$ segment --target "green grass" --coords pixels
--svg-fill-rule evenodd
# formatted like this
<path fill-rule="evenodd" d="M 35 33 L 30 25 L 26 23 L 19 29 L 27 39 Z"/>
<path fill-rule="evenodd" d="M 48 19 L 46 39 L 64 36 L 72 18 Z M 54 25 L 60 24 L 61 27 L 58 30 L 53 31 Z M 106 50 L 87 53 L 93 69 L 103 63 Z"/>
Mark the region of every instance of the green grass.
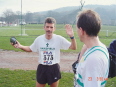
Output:
<path fill-rule="evenodd" d="M 12 70 L 0 68 L 0 87 L 35 87 L 36 81 L 36 71 L 34 70 Z M 74 74 L 72 73 L 67 73 L 63 72 L 61 73 L 62 77 L 60 80 L 59 85 L 59 87 L 73 87 L 73 80 Z M 109 78 L 105 87 L 115 87 L 116 85 L 116 77 L 112 78 Z M 46 87 L 49 87 L 47 84 Z"/>
<path fill-rule="evenodd" d="M 11 46 L 10 41 L 10 36 L 6 37 L 5 36 L 1 36 L 0 39 L 0 49 L 8 50 L 21 51 L 22 51 L 22 50 L 14 48 L 15 47 Z M 37 36 L 36 37 L 34 36 L 16 36 L 16 39 L 23 45 L 30 46 L 33 42 Z M 80 52 L 81 48 L 82 48 L 83 44 L 84 43 L 80 42 L 79 38 L 76 38 L 77 44 L 77 50 L 69 50 L 71 49 L 67 50 L 60 50 L 63 52 Z M 101 38 L 100 37 L 101 42 L 103 42 L 106 46 L 110 46 L 109 45 L 112 41 L 114 39 L 109 39 L 105 38 L 107 39 Z M 70 41 L 70 40 L 68 37 L 67 39 Z"/>
<path fill-rule="evenodd" d="M 10 41 L 10 36 L 8 37 L 3 36 L 1 37 L 0 38 L 0 49 L 8 50 L 21 51 L 22 51 L 22 50 L 14 48 L 15 47 L 11 46 Z M 17 40 L 23 45 L 30 46 L 32 44 L 36 37 L 34 36 L 27 36 L 29 37 L 25 36 L 16 36 Z M 69 50 L 71 49 L 67 50 L 60 50 L 63 52 L 80 52 L 81 49 L 83 45 L 82 41 L 81 43 L 80 41 L 77 37 L 76 39 L 77 43 L 77 50 Z M 113 39 L 101 39 L 103 38 L 99 39 L 107 46 L 109 46 L 109 45 L 112 40 Z M 70 40 L 68 37 L 67 39 L 70 41 Z"/>
<path fill-rule="evenodd" d="M 11 36 L 15 36 L 19 42 L 23 45 L 31 45 L 37 36 L 40 35 L 44 34 L 43 25 L 43 24 L 34 25 L 28 25 L 22 26 L 22 29 L 30 29 L 25 31 L 25 33 L 29 35 L 30 36 L 20 36 L 21 32 L 23 32 L 20 28 L 21 28 L 20 26 L 14 27 L 0 27 L 0 49 L 8 50 L 21 51 L 23 51 L 22 50 L 14 48 L 10 43 L 10 38 Z M 0 69 L 0 87 L 35 87 L 35 80 L 36 82 L 35 75 L 36 71 L 34 70 L 30 70 L 26 71 L 22 70 L 14 70 L 4 69 Z M 114 39 L 116 39 L 116 26 L 102 26 L 102 30 L 114 31 L 107 34 L 109 35 L 107 38 L 106 33 L 106 32 L 102 31 L 101 30 L 99 34 L 100 40 L 102 42 L 108 47 L 109 45 L 113 40 Z M 59 87 L 73 87 L 73 74 L 71 73 L 66 73 L 62 72 L 62 79 L 60 80 Z M 60 24 L 58 24 L 55 32 L 53 33 L 63 36 L 70 41 L 69 37 L 66 34 L 64 27 L 64 25 Z M 80 51 L 82 47 L 83 43 L 79 41 L 79 37 L 78 39 L 77 34 L 75 26 L 74 25 L 74 30 L 75 36 L 77 43 L 77 47 L 78 49 L 76 51 L 72 50 L 60 50 L 63 52 L 80 52 Z M 115 87 L 116 85 L 116 77 L 114 78 L 108 79 L 107 85 L 104 87 Z M 38 30 L 35 30 L 36 29 Z"/>
<path fill-rule="evenodd" d="M 12 26 L 0 27 L 0 36 L 19 36 L 19 34 L 23 33 L 24 28 L 26 31 L 25 30 L 26 34 L 30 35 L 28 36 L 33 35 L 35 36 L 40 35 L 44 33 L 43 26 L 44 28 L 43 24 L 29 24 L 22 26 L 22 28 L 21 30 L 21 26 Z M 99 36 L 103 38 L 107 36 L 107 29 L 108 31 L 108 37 L 109 35 L 111 39 L 112 38 L 116 37 L 116 26 L 109 26 L 103 25 L 99 34 Z M 56 25 L 56 29 L 55 33 L 63 36 L 67 36 L 65 30 L 65 29 L 63 24 L 58 24 Z M 74 24 L 73 29 L 75 33 L 76 36 L 77 34 L 77 30 L 75 25 Z"/>
<path fill-rule="evenodd" d="M 35 38 L 40 35 L 44 34 L 43 25 L 44 24 L 28 24 L 24 26 L 22 26 L 22 29 L 29 29 L 25 31 L 25 33 L 29 35 L 27 36 L 22 36 L 18 35 L 22 33 L 21 32 L 23 33 L 20 28 L 21 28 L 21 26 L 17 26 L 13 27 L 14 26 L 8 27 L 9 26 L 5 27 L 0 27 L 0 49 L 9 50 L 21 51 L 20 49 L 16 49 L 11 46 L 9 40 L 11 36 L 15 36 L 19 42 L 23 45 L 28 45 L 28 46 L 32 44 Z M 108 47 L 109 45 L 113 40 L 114 39 L 116 38 L 116 26 L 102 26 L 102 29 L 100 30 L 104 30 L 113 31 L 115 32 L 109 32 L 108 35 L 109 35 L 107 38 L 106 33 L 106 31 L 104 33 L 104 31 L 100 31 L 99 35 L 101 42 L 102 42 Z M 70 39 L 68 35 L 67 35 L 65 31 L 64 26 L 63 24 L 57 24 L 56 29 L 57 30 L 53 33 L 60 35 L 64 37 L 70 41 Z M 84 43 L 80 42 L 79 38 L 78 38 L 76 30 L 75 25 L 73 26 L 74 28 L 74 32 L 77 43 L 78 49 L 74 51 L 75 50 L 60 50 L 63 52 L 80 52 L 81 49 L 83 44 Z"/>
<path fill-rule="evenodd" d="M 35 87 L 36 81 L 36 71 L 34 70 L 25 70 L 27 71 L 21 70 L 14 70 L 4 69 L 0 68 L 0 87 Z M 59 87 L 73 87 L 73 74 L 72 73 L 68 73 L 62 72 L 62 78 L 59 83 Z M 45 87 L 50 87 L 48 85 Z"/>

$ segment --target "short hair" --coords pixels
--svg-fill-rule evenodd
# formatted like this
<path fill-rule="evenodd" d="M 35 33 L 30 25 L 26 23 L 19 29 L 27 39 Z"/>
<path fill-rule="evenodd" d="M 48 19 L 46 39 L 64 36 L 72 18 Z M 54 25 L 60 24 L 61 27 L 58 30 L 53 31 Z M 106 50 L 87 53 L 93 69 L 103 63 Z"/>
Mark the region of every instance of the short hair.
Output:
<path fill-rule="evenodd" d="M 46 23 L 51 23 L 56 24 L 56 20 L 55 19 L 51 17 L 47 17 L 45 20 L 44 27 Z"/>
<path fill-rule="evenodd" d="M 80 12 L 77 17 L 77 27 L 80 28 L 80 27 L 86 32 L 88 36 L 97 36 L 101 28 L 101 20 L 99 14 L 92 10 L 84 10 Z"/>

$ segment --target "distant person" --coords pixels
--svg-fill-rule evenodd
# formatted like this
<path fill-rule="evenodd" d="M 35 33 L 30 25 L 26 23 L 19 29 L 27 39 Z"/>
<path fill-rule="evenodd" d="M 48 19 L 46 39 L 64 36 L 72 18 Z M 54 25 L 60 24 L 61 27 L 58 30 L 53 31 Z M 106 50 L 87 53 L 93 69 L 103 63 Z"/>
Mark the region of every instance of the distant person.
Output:
<path fill-rule="evenodd" d="M 75 87 L 105 87 L 106 81 L 108 79 L 109 65 L 109 55 L 108 51 L 106 47 L 99 39 L 98 34 L 101 28 L 101 20 L 99 16 L 95 11 L 89 10 L 84 10 L 80 12 L 77 17 L 77 22 L 76 27 L 77 25 L 77 31 L 80 41 L 84 43 L 84 45 L 81 51 L 80 56 L 79 62 L 77 66 L 76 73 L 75 78 L 76 76 L 76 82 Z"/>
<path fill-rule="evenodd" d="M 47 17 L 45 20 L 44 26 L 45 34 L 42 35 L 37 37 L 35 40 L 32 45 L 29 46 L 25 46 L 21 45 L 17 40 L 17 44 L 14 45 L 12 44 L 15 48 L 19 48 L 25 51 L 30 52 L 38 52 L 39 54 L 39 61 L 38 59 L 39 64 L 37 70 L 36 79 L 37 77 L 36 87 L 45 87 L 46 83 L 49 83 L 47 84 L 51 86 L 49 87 L 58 87 L 59 79 L 61 78 L 60 67 L 58 63 L 60 62 L 60 49 L 62 49 L 66 50 L 71 49 L 75 50 L 76 48 L 76 42 L 74 36 L 73 30 L 69 27 L 71 27 L 70 25 L 66 25 L 65 28 L 66 28 L 67 36 L 68 34 L 71 40 L 71 42 L 70 42 L 63 37 L 59 35 L 53 34 L 56 28 L 56 21 L 55 19 L 51 17 Z"/>

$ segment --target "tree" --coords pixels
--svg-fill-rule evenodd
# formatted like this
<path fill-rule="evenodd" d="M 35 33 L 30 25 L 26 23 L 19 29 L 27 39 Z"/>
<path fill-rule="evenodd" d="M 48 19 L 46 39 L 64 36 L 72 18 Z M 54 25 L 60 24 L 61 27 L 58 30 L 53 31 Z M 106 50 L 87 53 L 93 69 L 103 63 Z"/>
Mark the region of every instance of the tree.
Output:
<path fill-rule="evenodd" d="M 33 17 L 33 13 L 32 13 L 28 11 L 25 16 L 25 20 L 27 23 L 31 23 L 33 20 L 32 21 Z"/>
<path fill-rule="evenodd" d="M 3 21 L 1 22 L 5 21 L 5 18 L 4 17 L 0 17 L 0 21 Z"/>
<path fill-rule="evenodd" d="M 16 13 L 17 19 L 20 19 L 21 17 L 21 12 L 19 11 L 14 12 Z"/>
<path fill-rule="evenodd" d="M 13 22 L 15 21 L 16 14 L 15 16 L 15 14 L 12 10 L 8 9 L 7 10 L 3 12 L 3 14 L 5 18 L 6 23 L 9 25 Z"/>

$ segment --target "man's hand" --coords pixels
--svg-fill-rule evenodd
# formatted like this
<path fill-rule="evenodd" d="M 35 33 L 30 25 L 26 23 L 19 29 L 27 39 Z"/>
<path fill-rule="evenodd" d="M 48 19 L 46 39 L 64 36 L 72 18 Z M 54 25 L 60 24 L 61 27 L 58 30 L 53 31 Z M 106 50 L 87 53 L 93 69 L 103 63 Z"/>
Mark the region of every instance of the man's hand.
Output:
<path fill-rule="evenodd" d="M 32 51 L 29 46 L 25 46 L 21 45 L 17 40 L 17 43 L 13 45 L 13 43 L 10 44 L 16 48 L 19 48 L 27 52 L 32 52 Z"/>
<path fill-rule="evenodd" d="M 67 35 L 69 35 L 71 39 L 71 44 L 69 48 L 70 49 L 76 50 L 77 46 L 76 45 L 76 41 L 74 37 L 74 33 L 71 25 L 67 24 L 66 23 L 65 27 Z"/>
<path fill-rule="evenodd" d="M 16 40 L 16 44 L 13 45 L 13 43 L 10 44 L 16 48 L 21 48 L 22 45 L 17 41 Z"/>
<path fill-rule="evenodd" d="M 74 35 L 74 33 L 71 25 L 67 24 L 66 23 L 65 27 L 67 35 L 70 35 L 68 36 L 73 37 Z"/>

